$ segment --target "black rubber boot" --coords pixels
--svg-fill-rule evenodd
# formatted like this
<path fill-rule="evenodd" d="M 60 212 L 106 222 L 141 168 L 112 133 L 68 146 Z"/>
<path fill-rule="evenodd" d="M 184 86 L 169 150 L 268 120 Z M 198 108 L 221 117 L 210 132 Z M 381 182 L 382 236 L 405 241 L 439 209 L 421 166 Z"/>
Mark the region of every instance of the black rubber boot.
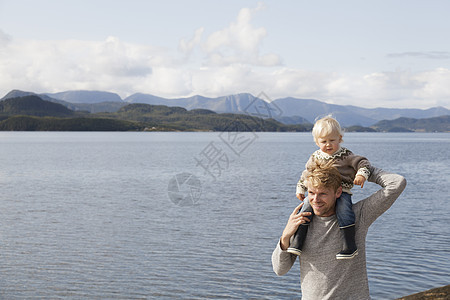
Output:
<path fill-rule="evenodd" d="M 287 250 L 287 252 L 300 256 L 301 252 L 302 252 L 303 244 L 305 240 L 309 226 L 309 224 L 307 225 L 300 225 L 297 230 L 292 241 L 290 246 Z"/>
<path fill-rule="evenodd" d="M 336 255 L 336 259 L 351 259 L 358 254 L 357 247 L 355 241 L 355 225 L 354 225 L 344 228 L 340 228 L 343 233 L 344 237 L 343 250 Z"/>

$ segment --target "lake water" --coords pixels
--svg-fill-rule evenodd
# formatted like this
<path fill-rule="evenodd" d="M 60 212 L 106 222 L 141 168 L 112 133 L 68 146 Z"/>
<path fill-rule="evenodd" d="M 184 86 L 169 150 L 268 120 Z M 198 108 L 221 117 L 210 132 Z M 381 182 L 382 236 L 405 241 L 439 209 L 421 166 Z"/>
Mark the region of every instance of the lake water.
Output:
<path fill-rule="evenodd" d="M 48 298 L 88 298 L 117 299 L 174 298 L 300 299 L 298 262 L 286 276 L 277 277 L 272 271 L 271 255 L 291 211 L 299 203 L 295 196 L 295 185 L 309 156 L 316 148 L 309 133 L 229 133 L 88 132 L 0 132 L 0 299 Z M 374 299 L 391 299 L 450 283 L 450 133 L 391 133 L 349 133 L 344 136 L 344 146 L 368 158 L 375 166 L 404 175 L 408 181 L 407 188 L 390 210 L 373 223 L 367 238 L 368 270 L 371 294 Z M 354 201 L 358 201 L 379 188 L 370 182 L 363 189 L 355 188 Z"/>

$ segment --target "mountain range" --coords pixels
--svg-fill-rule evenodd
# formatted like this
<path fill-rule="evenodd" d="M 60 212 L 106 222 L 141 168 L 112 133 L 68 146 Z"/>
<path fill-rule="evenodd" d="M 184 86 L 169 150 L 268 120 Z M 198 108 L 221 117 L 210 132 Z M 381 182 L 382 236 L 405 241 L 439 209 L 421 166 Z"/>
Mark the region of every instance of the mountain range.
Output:
<path fill-rule="evenodd" d="M 306 131 L 311 130 L 311 126 L 298 125 L 286 125 L 272 119 L 263 119 L 244 114 L 217 113 L 209 110 L 201 109 L 186 110 L 185 108 L 135 103 L 125 105 L 115 112 L 107 112 L 91 113 L 87 111 L 74 111 L 61 104 L 43 100 L 39 95 L 28 95 L 21 97 L 10 98 L 0 101 L 0 131 L 131 131 L 155 130 L 160 131 L 269 131 L 273 132 L 280 131 Z"/>
<path fill-rule="evenodd" d="M 63 100 L 54 100 L 62 103 L 57 103 L 47 100 L 51 98 L 47 95 L 38 95 L 29 93 L 25 96 L 9 98 L 0 101 L 0 130 L 41 131 L 127 131 L 131 130 L 184 131 L 269 131 L 273 132 L 286 131 L 310 131 L 312 127 L 311 123 L 297 124 L 285 124 L 272 118 L 281 112 L 279 108 L 267 102 L 262 102 L 258 99 L 252 101 L 242 108 L 245 113 L 219 113 L 205 109 L 194 109 L 188 110 L 182 107 L 137 103 L 113 102 L 87 103 L 69 104 L 100 108 L 110 104 L 120 104 L 119 109 L 113 112 L 102 112 L 92 113 L 86 110 L 73 110 L 64 105 L 68 103 Z M 437 117 L 417 119 L 403 117 L 392 120 L 383 120 L 378 122 L 370 127 L 356 126 L 345 126 L 345 131 L 373 132 L 377 131 L 388 132 L 411 132 L 415 131 L 430 132 L 450 132 L 450 115 Z M 301 117 L 291 117 L 294 119 L 301 120 Z"/>
<path fill-rule="evenodd" d="M 217 113 L 234 113 L 266 118 L 272 118 L 284 124 L 312 124 L 317 117 L 331 114 L 338 119 L 342 126 L 346 127 L 354 125 L 368 127 L 382 120 L 393 120 L 401 117 L 419 119 L 450 115 L 450 110 L 443 107 L 436 107 L 428 109 L 375 108 L 369 109 L 357 106 L 330 104 L 312 99 L 302 99 L 290 97 L 272 100 L 263 93 L 257 96 L 246 93 L 237 94 L 213 98 L 204 97 L 199 95 L 186 98 L 169 99 L 148 94 L 137 93 L 123 99 L 118 94 L 100 91 L 80 91 L 68 91 L 57 93 L 50 93 L 38 94 L 41 99 L 61 104 L 74 111 L 87 111 L 91 113 L 106 112 L 116 112 L 125 105 L 132 103 L 136 103 L 156 105 L 162 105 L 170 107 L 181 107 L 188 110 L 197 109 L 204 109 L 213 111 Z M 36 94 L 30 92 L 14 90 L 3 96 L 2 100 Z"/>

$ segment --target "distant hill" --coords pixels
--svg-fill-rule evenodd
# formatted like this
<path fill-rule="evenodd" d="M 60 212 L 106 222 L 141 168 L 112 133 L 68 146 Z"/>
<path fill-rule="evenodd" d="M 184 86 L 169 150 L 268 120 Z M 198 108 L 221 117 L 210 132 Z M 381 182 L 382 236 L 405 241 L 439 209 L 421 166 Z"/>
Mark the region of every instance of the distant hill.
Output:
<path fill-rule="evenodd" d="M 89 103 L 112 102 L 124 102 L 119 95 L 115 93 L 100 91 L 93 91 L 77 90 L 75 91 L 68 91 L 56 93 L 46 93 L 46 95 L 52 98 L 61 100 L 72 103 Z"/>
<path fill-rule="evenodd" d="M 278 99 L 269 102 L 246 93 L 214 98 L 208 98 L 200 96 L 195 96 L 187 98 L 167 99 L 151 95 L 138 93 L 125 98 L 124 101 L 131 103 L 143 103 L 157 105 L 176 106 L 183 107 L 187 109 L 206 109 L 222 113 L 235 113 L 248 114 L 256 116 L 262 116 L 265 114 L 271 114 L 270 117 L 287 124 L 297 124 L 314 123 L 315 118 L 331 114 L 337 118 L 341 125 L 346 127 L 354 125 L 365 126 L 370 126 L 381 120 L 386 120 L 395 119 L 400 117 L 423 118 L 437 117 L 443 115 L 450 115 L 450 110 L 442 107 L 438 107 L 425 110 L 417 109 L 405 109 L 383 108 L 366 109 L 361 107 L 330 104 L 312 99 L 300 99 L 291 97 Z"/>
<path fill-rule="evenodd" d="M 171 107 L 175 106 L 184 108 L 188 110 L 197 109 L 204 109 L 211 110 L 218 113 L 232 113 L 249 114 L 257 116 L 262 115 L 258 113 L 258 107 L 262 107 L 267 106 L 267 102 L 252 95 L 247 93 L 238 94 L 213 98 L 209 98 L 198 95 L 186 98 L 167 99 L 150 95 L 137 93 L 139 94 L 134 94 L 124 99 L 125 102 L 132 103 L 142 103 L 154 105 L 162 105 Z M 266 116 L 272 118 L 277 118 L 276 114 Z"/>
<path fill-rule="evenodd" d="M 344 130 L 346 132 L 378 132 L 374 129 L 369 127 L 365 127 L 356 125 L 356 126 L 345 127 Z"/>
<path fill-rule="evenodd" d="M 329 104 L 315 100 L 309 99 L 285 98 L 273 101 L 283 112 L 283 116 L 300 116 L 314 123 L 315 118 L 331 114 L 340 122 L 342 126 L 351 126 L 353 125 L 368 126 L 372 125 L 381 120 L 392 120 L 400 117 L 421 118 L 426 118 L 435 117 L 443 115 L 450 115 L 450 110 L 442 107 L 438 107 L 425 110 L 417 109 L 376 108 L 370 109 L 353 106 L 345 106 L 333 104 Z"/>
<path fill-rule="evenodd" d="M 241 114 L 219 114 L 209 110 L 201 109 L 188 110 L 180 107 L 169 107 L 160 105 L 138 104 L 129 104 L 112 113 L 99 113 L 75 112 L 62 105 L 41 99 L 38 95 L 31 95 L 7 99 L 0 102 L 0 130 L 35 130 L 58 131 L 70 131 L 74 130 L 85 131 L 91 130 L 100 131 L 111 130 L 115 131 L 122 130 L 141 130 L 148 128 L 156 130 L 205 131 L 307 131 L 311 128 L 300 125 L 286 125 L 271 119 L 263 119 Z"/>
<path fill-rule="evenodd" d="M 402 117 L 394 120 L 384 120 L 379 122 L 371 127 L 378 131 L 389 132 L 429 132 L 450 132 L 450 115 L 437 117 L 420 119 L 406 118 Z"/>
<path fill-rule="evenodd" d="M 0 130 L 5 131 L 121 131 L 140 130 L 144 129 L 140 125 L 133 122 L 119 120 L 99 118 L 63 118 L 45 117 L 23 116 L 14 116 L 0 122 Z"/>
<path fill-rule="evenodd" d="M 368 126 L 377 122 L 379 119 L 367 117 L 359 113 L 355 113 L 350 107 L 332 104 L 328 104 L 317 100 L 309 99 L 299 99 L 290 97 L 274 100 L 273 104 L 277 106 L 283 113 L 283 117 L 291 117 L 296 116 L 301 117 L 307 120 L 311 123 L 314 123 L 316 119 L 326 115 L 331 114 L 339 121 L 342 126 L 349 126 L 353 125 Z"/>
<path fill-rule="evenodd" d="M 450 110 L 443 107 L 437 107 L 426 109 L 407 109 L 379 108 L 367 109 L 359 107 L 353 106 L 348 106 L 355 112 L 366 117 L 379 120 L 393 120 L 401 117 L 405 117 L 418 119 L 427 118 L 437 117 L 445 115 L 450 115 Z"/>
<path fill-rule="evenodd" d="M 34 95 L 24 96 L 25 97 L 10 98 L 6 100 L 0 102 L 0 114 L 5 115 L 19 115 L 42 116 L 47 116 L 64 117 L 73 116 L 74 112 L 63 105 L 43 100 L 39 97 Z"/>
<path fill-rule="evenodd" d="M 149 127 L 161 127 L 176 130 L 188 130 L 219 131 L 307 131 L 311 129 L 310 126 L 294 125 L 286 125 L 272 119 L 263 119 L 250 116 L 251 115 L 225 113 L 219 114 L 210 110 L 202 109 L 196 109 L 190 110 L 180 107 L 171 107 L 160 105 L 154 105 L 137 103 L 125 106 L 115 113 L 106 114 L 102 115 L 126 120 L 137 121 L 145 124 Z"/>
<path fill-rule="evenodd" d="M 123 120 L 117 120 L 110 118 L 98 118 L 95 114 L 81 113 L 77 113 L 63 105 L 44 100 L 40 96 L 30 93 L 29 95 L 21 97 L 9 98 L 0 102 L 0 130 L 17 131 L 114 131 L 142 130 L 144 126 L 134 122 Z M 14 93 L 9 96 L 14 96 L 21 93 Z"/>
<path fill-rule="evenodd" d="M 57 99 L 52 98 L 44 94 L 38 94 L 31 92 L 17 90 L 13 90 L 8 93 L 2 98 L 1 97 L 0 102 L 8 99 L 22 97 L 29 96 L 34 95 L 32 96 L 37 96 L 43 100 L 56 103 L 61 104 L 72 110 L 75 110 L 72 103 Z"/>
<path fill-rule="evenodd" d="M 450 115 L 450 110 L 443 107 L 436 107 L 424 110 L 418 109 L 404 109 L 380 108 L 368 109 L 354 106 L 331 104 L 312 99 L 300 99 L 291 97 L 272 100 L 263 94 L 259 98 L 247 93 L 237 94 L 213 98 L 204 97 L 199 95 L 185 98 L 169 99 L 148 94 L 136 93 L 122 100 L 118 94 L 98 91 L 66 91 L 68 92 L 40 94 L 38 96 L 45 100 L 61 104 L 74 111 L 85 111 L 91 113 L 107 112 L 112 113 L 117 112 L 127 104 L 140 104 L 161 105 L 172 107 L 181 107 L 187 110 L 204 109 L 220 113 L 227 113 L 247 115 L 275 120 L 287 125 L 302 124 L 309 127 L 319 117 L 331 114 L 336 117 L 343 127 L 358 126 L 362 128 L 371 126 L 382 120 L 393 120 L 401 117 L 419 119 Z M 2 100 L 29 95 L 37 95 L 33 93 L 14 90 L 7 94 Z"/>
<path fill-rule="evenodd" d="M 13 90 L 9 92 L 4 96 L 0 100 L 3 100 L 1 101 L 12 98 L 25 97 L 23 96 L 37 95 L 36 93 L 23 91 L 19 90 Z"/>
<path fill-rule="evenodd" d="M 22 97 L 26 96 L 33 95 L 37 96 L 44 100 L 52 102 L 61 104 L 74 111 L 86 111 L 90 113 L 105 112 L 115 112 L 129 103 L 123 102 L 121 99 L 120 102 L 115 99 L 117 101 L 107 102 L 79 103 L 78 101 L 82 101 L 83 98 L 78 98 L 75 103 L 69 102 L 63 100 L 50 97 L 51 94 L 35 94 L 35 93 L 17 90 L 12 90 L 1 99 L 0 100 L 6 100 L 12 98 Z M 114 100 L 115 97 L 109 98 L 108 99 L 107 95 L 96 98 L 99 101 L 106 99 Z M 76 93 L 72 93 L 70 97 L 75 97 Z M 92 101 L 95 98 L 91 98 Z M 83 93 L 79 94 L 82 95 Z"/>
<path fill-rule="evenodd" d="M 286 117 L 288 116 L 280 116 L 282 117 L 277 117 L 276 120 L 284 124 L 312 124 L 310 121 L 302 117 L 298 116 Z"/>
<path fill-rule="evenodd" d="M 124 106 L 128 104 L 124 102 L 101 102 L 99 103 L 75 103 L 67 105 L 67 107 L 73 110 L 78 111 L 86 111 L 90 113 L 111 112 L 115 112 L 117 111 Z"/>

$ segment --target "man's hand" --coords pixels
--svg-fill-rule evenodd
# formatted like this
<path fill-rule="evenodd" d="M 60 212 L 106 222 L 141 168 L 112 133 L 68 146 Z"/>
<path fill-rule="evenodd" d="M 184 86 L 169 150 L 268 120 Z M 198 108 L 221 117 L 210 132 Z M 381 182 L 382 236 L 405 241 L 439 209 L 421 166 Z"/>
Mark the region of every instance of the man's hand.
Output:
<path fill-rule="evenodd" d="M 357 175 L 355 178 L 354 183 L 354 185 L 360 185 L 361 187 L 362 189 L 364 185 L 365 180 L 366 181 L 365 177 L 361 175 Z"/>
<path fill-rule="evenodd" d="M 311 212 L 305 212 L 299 213 L 300 210 L 303 205 L 303 203 L 301 203 L 301 204 L 297 206 L 291 214 L 284 230 L 282 236 L 280 240 L 281 249 L 286 251 L 290 244 L 290 239 L 295 233 L 300 225 L 308 221 L 310 221 L 311 220 L 305 216 L 307 216 L 311 215 Z"/>
<path fill-rule="evenodd" d="M 305 199 L 305 195 L 303 194 L 298 193 L 297 195 L 296 193 L 296 197 L 301 201 L 303 201 Z"/>

